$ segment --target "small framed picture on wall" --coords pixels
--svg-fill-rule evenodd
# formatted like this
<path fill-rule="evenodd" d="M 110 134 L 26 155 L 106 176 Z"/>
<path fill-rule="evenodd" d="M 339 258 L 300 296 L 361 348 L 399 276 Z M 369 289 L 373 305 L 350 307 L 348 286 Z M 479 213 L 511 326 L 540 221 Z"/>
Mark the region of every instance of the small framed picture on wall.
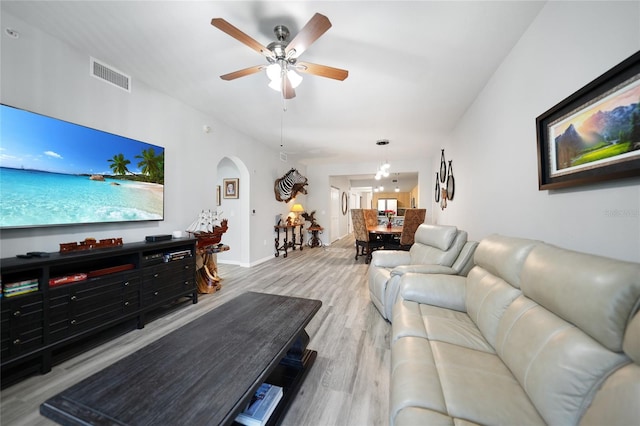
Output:
<path fill-rule="evenodd" d="M 229 179 L 223 179 L 223 197 L 227 199 L 235 199 L 239 198 L 239 178 L 231 178 Z"/>

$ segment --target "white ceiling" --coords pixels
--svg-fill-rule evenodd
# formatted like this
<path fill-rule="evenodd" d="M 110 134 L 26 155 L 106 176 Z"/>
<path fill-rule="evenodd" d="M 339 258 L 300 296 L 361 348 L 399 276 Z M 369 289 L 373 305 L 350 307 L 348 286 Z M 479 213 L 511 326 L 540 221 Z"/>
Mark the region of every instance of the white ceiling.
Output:
<path fill-rule="evenodd" d="M 3 1 L 0 8 L 133 77 L 133 90 L 139 80 L 247 134 L 262 143 L 286 152 L 290 159 L 306 164 L 380 161 L 383 154 L 389 161 L 432 156 L 439 148 L 442 137 L 450 132 L 543 6 L 542 1 L 258 1 Z M 212 18 L 220 16 L 264 45 L 274 40 L 273 27 L 279 23 L 288 26 L 293 37 L 316 12 L 326 15 L 334 25 L 301 56 L 301 60 L 349 70 L 349 77 L 342 82 L 306 74 L 293 99 L 286 102 L 286 113 L 280 95 L 267 87 L 267 77 L 261 73 L 230 81 L 220 80 L 219 75 L 267 62 L 257 53 L 209 24 Z M 388 149 L 377 147 L 374 142 L 382 137 L 391 141 Z"/>

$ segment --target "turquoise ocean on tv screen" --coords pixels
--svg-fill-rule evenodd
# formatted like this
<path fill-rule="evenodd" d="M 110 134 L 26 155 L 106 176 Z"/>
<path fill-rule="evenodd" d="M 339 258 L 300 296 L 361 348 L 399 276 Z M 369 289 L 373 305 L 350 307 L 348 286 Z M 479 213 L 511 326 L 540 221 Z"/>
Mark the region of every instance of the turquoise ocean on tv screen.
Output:
<path fill-rule="evenodd" d="M 163 216 L 163 185 L 111 179 L 107 178 L 103 181 L 90 180 L 88 176 L 53 173 L 0 167 L 0 227 L 14 227 L 27 226 L 148 220 L 161 220 Z"/>

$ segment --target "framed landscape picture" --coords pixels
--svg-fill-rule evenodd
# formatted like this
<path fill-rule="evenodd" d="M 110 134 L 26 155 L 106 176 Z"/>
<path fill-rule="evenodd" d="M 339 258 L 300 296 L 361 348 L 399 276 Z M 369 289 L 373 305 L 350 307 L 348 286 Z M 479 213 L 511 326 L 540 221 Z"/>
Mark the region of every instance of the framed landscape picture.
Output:
<path fill-rule="evenodd" d="M 607 72 L 549 110 L 536 119 L 538 154 L 539 190 L 562 188 L 616 179 L 640 176 L 640 51 Z"/>
<path fill-rule="evenodd" d="M 239 198 L 238 190 L 239 188 L 239 178 L 232 178 L 230 179 L 223 179 L 223 197 L 229 199 L 227 198 L 235 199 Z"/>

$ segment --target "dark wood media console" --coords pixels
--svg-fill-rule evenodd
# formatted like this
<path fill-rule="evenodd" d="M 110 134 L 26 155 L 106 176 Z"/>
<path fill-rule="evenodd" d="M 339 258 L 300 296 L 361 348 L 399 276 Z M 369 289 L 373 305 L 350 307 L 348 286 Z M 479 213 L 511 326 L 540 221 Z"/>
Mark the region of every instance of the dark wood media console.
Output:
<path fill-rule="evenodd" d="M 0 355 L 3 387 L 24 375 L 50 372 L 53 352 L 128 321 L 135 321 L 138 328 L 144 328 L 147 314 L 166 304 L 186 296 L 196 303 L 198 299 L 195 276 L 195 239 L 187 238 L 167 241 L 130 243 L 119 247 L 64 253 L 50 253 L 48 257 L 24 259 L 12 258 L 1 259 L 0 264 L 3 284 L 37 280 L 39 290 L 1 299 Z M 58 285 L 50 284 L 51 279 L 85 273 L 88 278 L 75 282 Z M 180 252 L 186 253 L 169 258 L 164 255 Z"/>

